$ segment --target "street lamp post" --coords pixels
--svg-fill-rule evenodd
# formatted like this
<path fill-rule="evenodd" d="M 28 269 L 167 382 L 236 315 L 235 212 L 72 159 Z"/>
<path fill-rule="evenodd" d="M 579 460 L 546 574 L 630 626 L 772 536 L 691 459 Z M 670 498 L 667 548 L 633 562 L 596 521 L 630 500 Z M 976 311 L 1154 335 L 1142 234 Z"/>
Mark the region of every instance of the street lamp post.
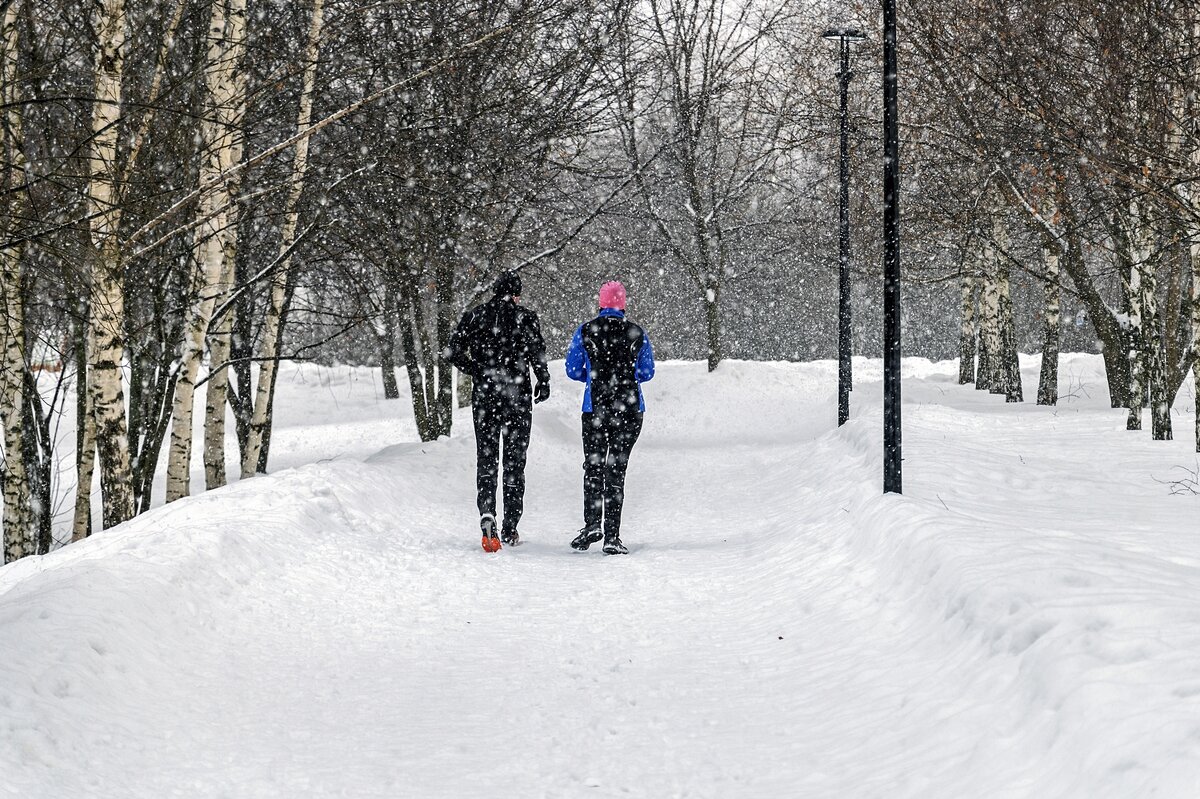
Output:
<path fill-rule="evenodd" d="M 884 172 L 884 337 L 884 493 L 902 493 L 901 421 L 901 386 L 900 377 L 901 355 L 901 328 L 899 196 L 900 192 L 898 140 L 896 0 L 883 0 L 884 48 L 884 141 L 885 149 Z"/>
<path fill-rule="evenodd" d="M 858 30 L 846 28 L 832 28 L 823 33 L 823 38 L 839 43 L 840 69 L 838 74 L 840 89 L 840 197 L 838 342 L 838 426 L 849 420 L 849 400 L 852 387 L 850 275 L 849 195 L 848 106 L 848 88 L 853 75 L 849 64 L 850 46 L 865 41 L 866 37 Z"/>

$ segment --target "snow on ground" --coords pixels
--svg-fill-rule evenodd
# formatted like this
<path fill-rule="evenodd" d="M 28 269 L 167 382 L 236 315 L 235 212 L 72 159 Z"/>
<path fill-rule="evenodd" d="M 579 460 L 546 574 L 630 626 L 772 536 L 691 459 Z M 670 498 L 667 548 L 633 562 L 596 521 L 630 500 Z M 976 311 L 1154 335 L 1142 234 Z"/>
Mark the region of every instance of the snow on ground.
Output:
<path fill-rule="evenodd" d="M 473 441 L 463 415 L 451 440 L 416 444 L 406 405 L 380 399 L 369 371 L 303 368 L 284 384 L 274 473 L 176 503 L 77 545 L 0 568 L 0 794 L 24 797 L 1085 797 L 1196 796 L 1200 773 L 1200 495 L 1171 493 L 1171 482 L 1199 469 L 1190 439 L 1193 388 L 1186 385 L 1176 406 L 1179 441 L 1163 443 L 1124 430 L 1123 411 L 1109 409 L 1099 358 L 1071 354 L 1063 358 L 1061 406 L 1014 405 L 955 383 L 955 364 L 905 361 L 905 495 L 881 497 L 880 364 L 857 360 L 852 422 L 835 430 L 834 364 L 726 363 L 712 376 L 699 364 L 667 363 L 647 389 L 647 423 L 631 462 L 624 534 L 630 557 L 572 552 L 566 544 L 580 524 L 579 386 L 556 377 L 552 401 L 536 408 L 523 546 L 489 556 L 479 549 L 473 499 Z M 1027 397 L 1036 389 L 1037 359 L 1024 363 Z"/>

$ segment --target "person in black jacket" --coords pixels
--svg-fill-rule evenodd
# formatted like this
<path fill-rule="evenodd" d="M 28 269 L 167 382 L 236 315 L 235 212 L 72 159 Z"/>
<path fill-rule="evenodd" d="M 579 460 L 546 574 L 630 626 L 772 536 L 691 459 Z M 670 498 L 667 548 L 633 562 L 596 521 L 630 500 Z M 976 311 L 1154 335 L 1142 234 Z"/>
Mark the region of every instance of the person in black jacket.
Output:
<path fill-rule="evenodd" d="M 625 478 L 629 457 L 641 431 L 645 405 L 640 384 L 653 378 L 655 370 L 653 351 L 648 335 L 642 328 L 625 318 L 626 292 L 621 282 L 611 281 L 602 286 L 599 293 L 600 315 L 577 328 L 568 348 L 565 364 L 567 377 L 587 384 L 582 406 L 582 433 L 584 452 L 584 527 L 571 543 L 572 548 L 583 551 L 603 537 L 605 554 L 626 554 L 627 550 L 620 538 Z"/>
<path fill-rule="evenodd" d="M 523 511 L 526 456 L 531 427 L 531 401 L 542 402 L 550 396 L 549 373 L 546 362 L 545 345 L 536 313 L 520 305 L 521 281 L 517 272 L 505 271 L 495 281 L 493 298 L 465 313 L 450 339 L 448 361 L 473 378 L 472 406 L 477 448 L 477 504 L 481 519 L 482 543 L 485 551 L 496 552 L 502 544 L 513 545 L 520 543 L 518 527 Z M 496 532 L 496 490 L 503 441 L 503 525 L 499 538 Z M 536 388 L 531 387 L 530 370 L 537 376 Z"/>

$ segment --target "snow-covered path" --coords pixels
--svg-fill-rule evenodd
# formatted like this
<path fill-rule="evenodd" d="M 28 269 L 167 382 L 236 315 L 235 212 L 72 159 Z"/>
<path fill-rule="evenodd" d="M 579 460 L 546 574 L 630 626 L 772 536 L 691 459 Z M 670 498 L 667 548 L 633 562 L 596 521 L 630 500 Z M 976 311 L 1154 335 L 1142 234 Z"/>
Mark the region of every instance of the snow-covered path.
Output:
<path fill-rule="evenodd" d="M 667 364 L 649 387 L 647 425 L 631 462 L 624 536 L 633 553 L 624 559 L 571 551 L 565 544 L 581 523 L 577 391 L 560 379 L 553 400 L 536 410 L 523 545 L 489 557 L 479 549 L 473 512 L 473 439 L 394 445 L 366 459 L 312 464 L 175 504 L 78 546 L 0 570 L 0 792 L 20 796 L 439 797 L 443 796 L 986 797 L 1194 796 L 1200 774 L 1200 498 L 1167 493 L 1173 466 L 1195 467 L 1188 442 L 1156 443 L 1123 430 L 1123 416 L 1104 407 L 1096 358 L 1067 362 L 1063 373 L 1092 380 L 1091 393 L 1055 409 L 1016 407 L 952 384 L 952 365 L 908 364 L 905 416 L 906 495 L 879 497 L 878 363 L 859 362 L 854 422 L 832 431 L 832 365 L 727 364 L 709 377 L 700 365 Z"/>

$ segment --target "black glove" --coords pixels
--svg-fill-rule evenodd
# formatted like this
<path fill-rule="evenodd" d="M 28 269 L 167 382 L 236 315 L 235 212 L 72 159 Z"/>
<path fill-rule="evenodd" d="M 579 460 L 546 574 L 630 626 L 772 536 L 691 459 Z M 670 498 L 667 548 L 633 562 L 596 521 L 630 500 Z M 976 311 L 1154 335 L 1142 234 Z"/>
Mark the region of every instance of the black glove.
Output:
<path fill-rule="evenodd" d="M 534 400 L 535 404 L 547 400 L 550 396 L 550 386 L 548 381 L 539 381 L 536 385 L 534 393 Z"/>

